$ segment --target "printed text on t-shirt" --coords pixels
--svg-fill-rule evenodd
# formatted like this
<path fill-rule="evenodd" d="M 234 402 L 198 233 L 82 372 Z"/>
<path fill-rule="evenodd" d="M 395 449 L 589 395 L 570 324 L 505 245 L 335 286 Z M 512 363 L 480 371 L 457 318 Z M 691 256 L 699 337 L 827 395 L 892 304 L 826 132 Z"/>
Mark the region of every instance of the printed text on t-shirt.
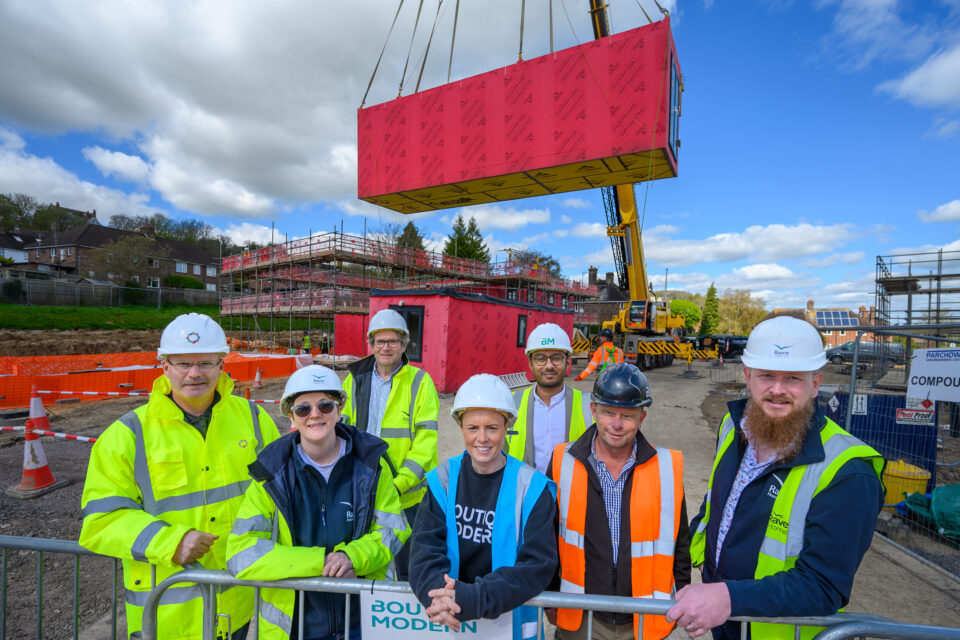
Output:
<path fill-rule="evenodd" d="M 491 542 L 495 511 L 475 508 L 456 504 L 455 509 L 455 516 L 458 536 L 463 539 L 482 544 Z"/>

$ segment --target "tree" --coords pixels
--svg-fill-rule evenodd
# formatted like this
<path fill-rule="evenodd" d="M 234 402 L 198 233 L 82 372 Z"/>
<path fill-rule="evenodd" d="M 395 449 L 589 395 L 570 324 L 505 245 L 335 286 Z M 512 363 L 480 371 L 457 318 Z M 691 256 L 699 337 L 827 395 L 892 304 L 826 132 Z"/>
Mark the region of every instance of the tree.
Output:
<path fill-rule="evenodd" d="M 425 250 L 424 239 L 416 225 L 412 221 L 409 221 L 396 241 L 397 246 L 402 247 L 419 250 Z"/>
<path fill-rule="evenodd" d="M 103 244 L 98 251 L 92 253 L 91 262 L 97 277 L 110 279 L 123 283 L 130 281 L 146 282 L 149 277 L 158 276 L 160 271 L 151 266 L 151 260 L 165 258 L 167 253 L 154 239 L 142 236 L 129 236 Z"/>
<path fill-rule="evenodd" d="M 701 316 L 701 310 L 696 304 L 690 301 L 681 299 L 674 299 L 670 301 L 670 310 L 671 314 L 678 314 L 684 317 L 686 331 L 691 332 L 695 330 L 700 322 Z"/>
<path fill-rule="evenodd" d="M 699 334 L 702 336 L 711 334 L 715 332 L 720 323 L 719 304 L 715 285 L 712 282 L 707 292 L 703 308 L 702 317 Z"/>
<path fill-rule="evenodd" d="M 62 232 L 82 226 L 90 222 L 82 216 L 69 212 L 58 206 L 49 204 L 35 209 L 32 218 L 32 223 L 29 228 L 37 230 L 45 231 Z"/>
<path fill-rule="evenodd" d="M 521 263 L 526 264 L 535 265 L 538 270 L 546 271 L 553 278 L 562 278 L 562 268 L 557 259 L 550 255 L 537 250 L 528 250 L 514 254 Z"/>
<path fill-rule="evenodd" d="M 36 199 L 26 194 L 20 193 L 0 195 L 0 225 L 4 231 L 11 231 L 16 228 L 32 228 L 32 218 L 37 206 Z"/>
<path fill-rule="evenodd" d="M 469 223 L 465 222 L 461 213 L 455 220 L 450 234 L 445 245 L 443 253 L 448 256 L 472 259 L 488 263 L 490 259 L 489 250 L 485 244 L 475 218 L 471 217 Z"/>
<path fill-rule="evenodd" d="M 719 326 L 723 333 L 739 335 L 748 335 L 755 325 L 759 323 L 767 313 L 764 307 L 765 301 L 761 298 L 752 298 L 750 290 L 740 289 L 727 289 L 719 299 L 718 310 L 721 320 Z"/>

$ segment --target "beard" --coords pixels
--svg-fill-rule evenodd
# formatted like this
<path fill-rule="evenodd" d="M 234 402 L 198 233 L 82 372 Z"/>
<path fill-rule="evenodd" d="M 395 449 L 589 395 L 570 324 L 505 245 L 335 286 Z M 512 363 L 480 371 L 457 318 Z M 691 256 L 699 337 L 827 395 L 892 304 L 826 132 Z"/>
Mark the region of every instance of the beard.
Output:
<path fill-rule="evenodd" d="M 781 417 L 772 417 L 765 413 L 759 404 L 748 397 L 745 414 L 746 427 L 749 432 L 749 440 L 753 441 L 755 448 L 759 443 L 775 450 L 777 461 L 791 461 L 799 452 L 803 442 L 812 424 L 811 418 L 814 413 L 814 398 L 809 399 L 805 404 L 796 406 L 788 415 Z M 746 433 L 742 433 L 742 437 L 747 438 Z M 771 399 L 780 399 L 774 395 Z"/>

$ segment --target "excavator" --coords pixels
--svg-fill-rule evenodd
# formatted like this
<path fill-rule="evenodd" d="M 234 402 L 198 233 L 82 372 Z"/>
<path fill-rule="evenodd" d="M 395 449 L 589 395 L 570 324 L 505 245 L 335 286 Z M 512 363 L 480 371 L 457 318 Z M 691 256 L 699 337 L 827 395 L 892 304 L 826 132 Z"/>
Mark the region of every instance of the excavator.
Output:
<path fill-rule="evenodd" d="M 602 323 L 602 329 L 612 329 L 615 339 L 624 350 L 626 359 L 644 370 L 672 364 L 674 357 L 678 356 L 690 362 L 693 357 L 717 357 L 704 352 L 694 351 L 691 345 L 681 341 L 685 332 L 685 321 L 682 315 L 670 313 L 668 299 L 655 297 L 649 286 L 643 253 L 642 236 L 633 183 L 601 188 L 607 223 L 607 234 L 610 239 L 620 288 L 630 296 L 614 317 Z M 589 0 L 592 26 L 595 40 L 610 35 L 605 0 Z M 682 91 L 682 77 L 672 77 L 671 94 Z M 679 100 L 677 100 L 676 114 L 671 114 L 671 126 L 676 127 L 679 114 Z M 667 12 L 657 3 L 662 13 Z"/>

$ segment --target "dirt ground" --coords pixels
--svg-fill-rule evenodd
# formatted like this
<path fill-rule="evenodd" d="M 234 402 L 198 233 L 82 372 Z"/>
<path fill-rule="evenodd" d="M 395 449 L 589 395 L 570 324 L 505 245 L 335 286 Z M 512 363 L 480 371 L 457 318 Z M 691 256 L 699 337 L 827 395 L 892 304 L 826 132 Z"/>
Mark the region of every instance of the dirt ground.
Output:
<path fill-rule="evenodd" d="M 715 443 L 715 431 L 729 401 L 735 399 L 743 385 L 711 383 L 705 363 L 695 363 L 694 368 L 705 377 L 690 379 L 678 377 L 683 369 L 680 365 L 648 372 L 654 401 L 643 429 L 652 443 L 684 451 L 684 478 L 689 513 L 695 513 L 704 495 Z M 960 584 L 876 537 L 858 572 L 849 611 L 875 614 L 903 622 L 960 627 Z M 71 480 L 70 485 L 35 500 L 19 501 L 0 494 L 0 534 L 76 540 L 80 529 L 80 495 L 91 444 L 43 438 L 44 449 L 54 475 Z M 36 555 L 32 552 L 10 552 L 8 562 L 7 638 L 15 639 L 35 637 L 36 603 Z M 81 638 L 93 640 L 110 637 L 108 623 L 113 579 L 112 560 L 85 558 L 80 563 L 81 604 L 80 613 Z M 44 637 L 55 639 L 71 637 L 73 621 L 73 558 L 46 553 L 43 615 Z M 68 405 L 47 406 L 54 430 L 81 435 L 98 435 L 110 422 L 143 401 L 137 398 L 123 398 Z M 19 483 L 23 458 L 22 435 L 0 433 L 0 488 Z M 438 448 L 441 459 L 459 453 L 463 447 L 460 433 L 449 414 L 453 397 L 441 398 Z M 280 397 L 284 380 L 269 380 L 253 397 L 274 399 Z M 277 416 L 277 406 L 269 403 L 265 407 L 285 432 L 287 422 Z M 593 382 L 568 382 L 578 388 L 589 390 Z"/>

